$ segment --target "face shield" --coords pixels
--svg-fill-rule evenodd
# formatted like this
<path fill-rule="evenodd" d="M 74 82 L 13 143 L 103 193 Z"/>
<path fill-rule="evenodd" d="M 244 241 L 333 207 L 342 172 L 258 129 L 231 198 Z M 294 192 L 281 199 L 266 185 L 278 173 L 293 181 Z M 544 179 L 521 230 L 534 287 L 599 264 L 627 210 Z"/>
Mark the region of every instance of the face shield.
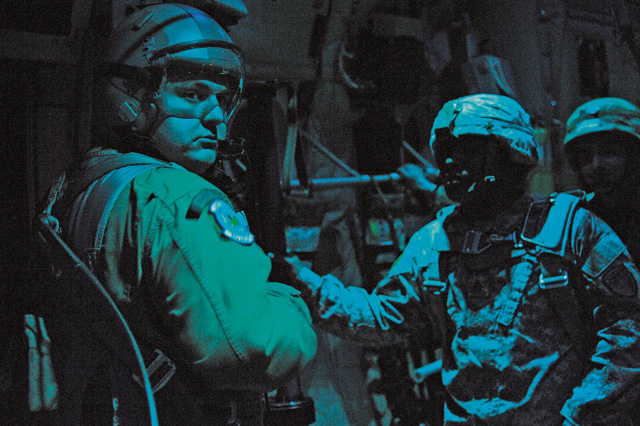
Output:
<path fill-rule="evenodd" d="M 162 66 L 163 77 L 154 102 L 159 110 L 157 125 L 169 117 L 200 120 L 206 128 L 211 124 L 205 121 L 221 116 L 215 110 L 219 107 L 222 111 L 223 133 L 218 132 L 218 160 L 213 168 L 208 171 L 206 176 L 229 193 L 236 191 L 251 166 L 245 148 L 245 141 L 240 138 L 230 139 L 226 137 L 226 127 L 229 123 L 241 100 L 243 84 L 243 69 L 239 51 L 223 46 L 180 52 L 179 56 L 173 55 L 162 58 L 157 64 Z M 201 59 L 203 51 L 207 51 L 208 59 Z"/>
<path fill-rule="evenodd" d="M 169 48 L 156 52 L 151 58 L 154 68 L 161 67 L 163 71 L 163 82 L 170 83 L 185 83 L 197 81 L 203 81 L 210 82 L 210 91 L 212 89 L 222 110 L 225 124 L 229 122 L 241 101 L 244 75 L 244 68 L 240 50 L 232 43 L 207 41 L 190 43 L 189 49 L 172 55 L 168 51 L 174 50 Z M 189 104 L 172 106 L 171 111 L 163 111 L 168 115 L 183 118 L 194 118 L 203 119 L 202 114 L 203 112 Z M 176 48 L 186 46 L 170 46 Z M 166 55 L 156 59 L 159 55 Z M 201 43 L 203 47 L 198 47 Z"/>

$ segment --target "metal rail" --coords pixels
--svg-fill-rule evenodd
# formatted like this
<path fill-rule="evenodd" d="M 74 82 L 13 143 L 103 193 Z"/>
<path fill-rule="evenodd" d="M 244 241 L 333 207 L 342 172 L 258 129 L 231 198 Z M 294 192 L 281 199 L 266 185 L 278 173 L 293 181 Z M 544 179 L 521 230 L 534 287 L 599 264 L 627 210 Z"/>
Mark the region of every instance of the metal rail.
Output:
<path fill-rule="evenodd" d="M 311 193 L 317 190 L 328 190 L 343 187 L 362 186 L 373 183 L 377 184 L 382 183 L 399 181 L 403 177 L 398 173 L 393 173 L 381 175 L 363 175 L 359 173 L 344 162 L 318 141 L 312 135 L 305 131 L 298 129 L 299 134 L 303 136 L 312 146 L 333 163 L 351 176 L 347 177 L 323 178 L 313 178 L 308 180 L 308 187 L 303 186 L 300 180 L 283 180 L 281 183 L 282 189 L 287 192 L 298 191 L 302 191 Z M 423 167 L 434 167 L 412 147 L 407 142 L 403 141 L 403 148 L 409 152 Z"/>
<path fill-rule="evenodd" d="M 307 191 L 312 192 L 315 190 L 325 190 L 348 186 L 361 186 L 374 183 L 384 183 L 389 182 L 398 181 L 402 178 L 399 174 L 394 172 L 394 173 L 382 175 L 362 175 L 350 177 L 320 178 L 310 179 L 308 188 L 302 186 L 299 180 L 292 180 L 289 187 L 284 186 L 284 189 L 288 191 Z"/>

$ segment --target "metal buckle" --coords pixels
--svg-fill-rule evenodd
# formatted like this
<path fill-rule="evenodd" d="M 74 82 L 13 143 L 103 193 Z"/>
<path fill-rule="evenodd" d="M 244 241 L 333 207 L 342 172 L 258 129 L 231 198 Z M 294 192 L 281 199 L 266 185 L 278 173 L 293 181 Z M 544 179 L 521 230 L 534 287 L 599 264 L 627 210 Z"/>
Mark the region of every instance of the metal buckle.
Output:
<path fill-rule="evenodd" d="M 466 233 L 462 248 L 462 252 L 466 254 L 480 254 L 490 248 L 493 243 L 512 242 L 516 245 L 518 244 L 516 233 L 513 232 L 505 236 L 494 234 L 487 234 L 480 231 L 470 230 Z"/>
<path fill-rule="evenodd" d="M 558 288 L 563 287 L 567 285 L 569 281 L 568 277 L 568 273 L 566 271 L 558 275 L 548 277 L 544 277 L 543 274 L 540 274 L 539 281 L 539 285 L 541 289 L 545 290 Z"/>
<path fill-rule="evenodd" d="M 154 394 L 163 388 L 175 373 L 176 366 L 161 350 L 157 349 L 153 352 L 157 354 L 156 358 L 145 368 Z M 133 375 L 134 379 L 139 384 L 144 387 L 144 383 L 138 375 Z M 156 380 L 153 378 L 159 375 L 161 376 Z"/>
<path fill-rule="evenodd" d="M 487 250 L 491 245 L 491 239 L 487 235 L 482 232 L 474 230 L 469 230 L 465 235 L 465 237 L 462 248 L 462 252 L 466 254 L 479 254 Z M 489 240 L 484 246 L 480 247 L 480 244 L 483 241 Z"/>
<path fill-rule="evenodd" d="M 425 279 L 422 284 L 423 290 L 434 294 L 437 295 L 441 294 L 446 288 L 447 287 L 447 283 L 442 281 L 432 280 Z"/>

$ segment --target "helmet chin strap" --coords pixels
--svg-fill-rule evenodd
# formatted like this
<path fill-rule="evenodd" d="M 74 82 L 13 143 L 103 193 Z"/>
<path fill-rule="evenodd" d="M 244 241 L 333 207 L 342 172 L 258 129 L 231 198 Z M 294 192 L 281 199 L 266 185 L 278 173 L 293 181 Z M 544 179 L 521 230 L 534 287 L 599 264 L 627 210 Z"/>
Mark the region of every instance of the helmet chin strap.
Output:
<path fill-rule="evenodd" d="M 491 145 L 487 150 L 483 169 L 482 173 L 483 177 L 472 184 L 468 191 L 467 203 L 469 207 L 474 206 L 474 208 L 489 212 L 501 206 L 504 202 L 517 196 L 522 192 L 519 187 L 519 183 L 515 181 L 511 181 L 504 175 L 504 171 L 500 172 L 501 162 L 502 159 L 497 155 L 497 148 Z M 476 213 L 481 212 L 476 209 Z"/>
<path fill-rule="evenodd" d="M 481 194 L 489 189 L 496 181 L 496 174 L 495 172 L 496 168 L 494 164 L 496 149 L 493 144 L 489 144 L 485 152 L 482 170 L 483 178 L 476 181 L 471 184 L 467 192 L 470 193 L 476 192 Z M 462 172 L 466 174 L 466 171 Z"/>
<path fill-rule="evenodd" d="M 473 183 L 469 190 L 469 192 L 475 191 L 482 192 L 486 191 L 491 192 L 491 186 L 494 186 L 500 183 L 500 178 L 499 180 L 497 171 L 499 166 L 497 163 L 499 159 L 497 155 L 498 148 L 496 143 L 491 143 L 487 145 L 482 173 L 484 176 L 481 180 Z"/>
<path fill-rule="evenodd" d="M 468 190 L 469 193 L 473 192 L 477 188 L 481 187 L 485 187 L 495 182 L 497 178 L 493 175 L 486 175 L 480 183 L 478 186 L 478 182 L 476 182 L 472 183 L 472 184 Z"/>

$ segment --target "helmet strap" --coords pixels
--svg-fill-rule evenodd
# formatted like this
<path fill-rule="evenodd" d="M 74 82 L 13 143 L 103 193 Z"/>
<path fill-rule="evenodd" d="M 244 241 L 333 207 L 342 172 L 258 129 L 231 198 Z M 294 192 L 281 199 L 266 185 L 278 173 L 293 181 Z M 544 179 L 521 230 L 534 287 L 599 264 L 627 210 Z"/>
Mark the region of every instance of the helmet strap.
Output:
<path fill-rule="evenodd" d="M 126 133 L 122 138 L 122 147 L 127 150 L 141 153 L 163 159 L 154 148 L 151 142 L 151 136 L 166 118 L 161 109 L 153 102 L 148 102 L 147 106 L 144 107 L 138 116 L 131 125 Z"/>

